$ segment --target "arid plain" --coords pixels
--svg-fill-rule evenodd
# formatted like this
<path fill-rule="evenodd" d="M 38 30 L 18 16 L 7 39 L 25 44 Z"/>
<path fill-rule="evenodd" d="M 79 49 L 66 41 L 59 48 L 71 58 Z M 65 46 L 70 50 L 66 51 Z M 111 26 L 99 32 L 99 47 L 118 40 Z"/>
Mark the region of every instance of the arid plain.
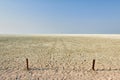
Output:
<path fill-rule="evenodd" d="M 0 35 L 0 80 L 120 80 L 120 35 L 106 35 L 101 35 L 58 35 L 60 36 L 54 35 L 31 35 L 27 36 L 21 35 Z M 94 58 L 96 60 L 95 67 L 95 71 L 92 70 L 92 62 Z M 29 70 L 26 70 L 26 58 L 28 58 L 29 62 Z"/>

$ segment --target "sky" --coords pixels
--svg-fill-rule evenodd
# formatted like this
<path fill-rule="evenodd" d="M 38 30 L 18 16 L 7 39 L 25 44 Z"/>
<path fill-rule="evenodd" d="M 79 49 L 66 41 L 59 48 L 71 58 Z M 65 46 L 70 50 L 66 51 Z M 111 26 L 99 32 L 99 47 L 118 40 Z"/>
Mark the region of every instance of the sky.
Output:
<path fill-rule="evenodd" d="M 120 34 L 120 0 L 0 0 L 0 34 Z"/>

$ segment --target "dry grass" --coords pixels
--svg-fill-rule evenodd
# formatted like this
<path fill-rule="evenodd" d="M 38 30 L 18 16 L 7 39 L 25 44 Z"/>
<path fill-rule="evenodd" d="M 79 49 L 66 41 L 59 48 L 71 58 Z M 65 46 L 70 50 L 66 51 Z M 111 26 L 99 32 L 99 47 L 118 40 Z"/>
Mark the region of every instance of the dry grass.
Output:
<path fill-rule="evenodd" d="M 39 80 L 119 80 L 120 78 L 119 73 L 120 75 L 120 38 L 114 38 L 108 37 L 104 38 L 100 37 L 82 36 L 17 36 L 1 36 L 0 39 L 0 80 L 38 80 L 39 77 Z M 96 71 L 92 71 L 91 68 L 93 58 L 94 59 L 96 59 L 96 63 L 95 67 Z M 30 70 L 28 71 L 26 70 L 26 66 L 25 59 L 28 58 L 29 60 L 29 64 Z"/>

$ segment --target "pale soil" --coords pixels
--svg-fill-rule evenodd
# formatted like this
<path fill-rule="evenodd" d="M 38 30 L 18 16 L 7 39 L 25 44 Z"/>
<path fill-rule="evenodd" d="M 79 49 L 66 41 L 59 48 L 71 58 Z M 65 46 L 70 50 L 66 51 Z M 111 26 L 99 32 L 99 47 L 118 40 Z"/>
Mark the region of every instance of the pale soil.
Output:
<path fill-rule="evenodd" d="M 62 36 L 52 35 L 43 36 L 38 35 L 26 36 L 19 36 L 15 35 L 17 36 L 1 36 L 0 39 L 0 80 L 120 80 L 120 36 L 118 35 L 90 35 L 82 35 L 76 36 L 72 35 L 67 36 L 67 35 Z M 96 58 L 96 62 L 95 67 L 96 71 L 91 70 L 92 64 L 92 60 Z M 25 59 L 28 58 L 29 60 L 29 65 L 30 69 L 28 72 L 26 69 L 26 64 Z"/>

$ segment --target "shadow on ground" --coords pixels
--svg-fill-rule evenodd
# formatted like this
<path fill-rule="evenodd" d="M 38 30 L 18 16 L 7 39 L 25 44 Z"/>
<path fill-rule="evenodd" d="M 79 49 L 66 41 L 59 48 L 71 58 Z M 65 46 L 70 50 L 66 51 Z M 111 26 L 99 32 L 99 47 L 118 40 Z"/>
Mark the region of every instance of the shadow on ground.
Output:
<path fill-rule="evenodd" d="M 42 70 L 40 71 L 49 70 L 53 70 L 58 71 L 58 67 L 54 68 L 37 68 L 33 67 L 35 68 L 29 68 L 29 70 Z"/>
<path fill-rule="evenodd" d="M 120 69 L 97 69 L 94 71 L 120 71 Z"/>

